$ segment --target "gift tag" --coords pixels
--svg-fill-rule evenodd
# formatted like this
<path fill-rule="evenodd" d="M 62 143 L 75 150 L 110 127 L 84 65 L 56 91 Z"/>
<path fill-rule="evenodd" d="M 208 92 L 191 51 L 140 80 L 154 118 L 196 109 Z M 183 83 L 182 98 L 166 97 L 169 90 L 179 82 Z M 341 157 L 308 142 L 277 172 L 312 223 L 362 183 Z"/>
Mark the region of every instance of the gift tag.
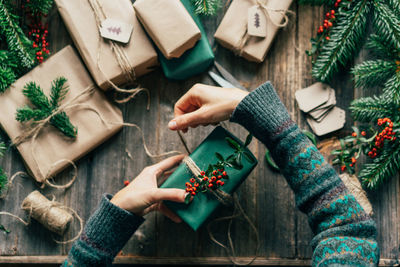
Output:
<path fill-rule="evenodd" d="M 331 88 L 324 84 L 320 83 L 315 83 L 309 87 L 296 91 L 295 96 L 296 99 L 300 109 L 301 110 L 305 112 L 309 112 L 321 106 L 327 102 L 329 100 L 330 96 Z"/>
<path fill-rule="evenodd" d="M 335 91 L 332 89 L 330 89 L 329 98 L 327 102 L 319 107 L 309 112 L 309 115 L 318 121 L 326 115 L 326 114 L 336 103 Z"/>
<path fill-rule="evenodd" d="M 250 36 L 265 37 L 267 36 L 267 29 L 266 25 L 267 19 L 264 13 L 258 5 L 257 5 L 250 7 L 248 10 L 248 21 L 247 32 Z"/>
<path fill-rule="evenodd" d="M 345 111 L 337 107 L 334 107 L 326 116 L 322 121 L 318 122 L 314 120 L 310 117 L 307 118 L 307 121 L 310 126 L 315 134 L 319 136 L 325 135 L 326 134 L 340 129 L 344 126 L 345 122 Z"/>
<path fill-rule="evenodd" d="M 102 22 L 100 30 L 100 33 L 102 37 L 116 41 L 123 43 L 128 43 L 132 33 L 133 27 L 133 25 L 129 24 L 113 19 L 107 19 Z"/>

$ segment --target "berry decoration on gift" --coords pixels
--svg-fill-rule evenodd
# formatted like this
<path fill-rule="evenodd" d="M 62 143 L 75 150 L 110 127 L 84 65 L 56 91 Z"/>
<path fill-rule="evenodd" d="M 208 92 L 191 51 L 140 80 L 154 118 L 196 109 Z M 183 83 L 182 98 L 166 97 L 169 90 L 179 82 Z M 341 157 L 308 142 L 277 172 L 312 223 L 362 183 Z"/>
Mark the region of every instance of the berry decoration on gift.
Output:
<path fill-rule="evenodd" d="M 47 118 L 55 112 L 57 112 L 60 103 L 65 97 L 68 92 L 68 86 L 65 85 L 67 79 L 63 77 L 59 77 L 52 82 L 50 99 L 46 96 L 40 87 L 34 82 L 27 83 L 24 88 L 23 93 L 37 109 L 26 106 L 18 109 L 16 115 L 16 121 L 25 122 L 33 120 L 33 122 L 38 122 Z M 77 134 L 77 130 L 71 123 L 66 113 L 62 111 L 63 112 L 59 112 L 50 119 L 50 123 L 68 137 L 75 138 Z"/>
<path fill-rule="evenodd" d="M 215 15 L 221 6 L 221 0 L 192 0 L 192 2 L 195 8 L 195 13 L 201 15 L 211 16 Z"/>
<path fill-rule="evenodd" d="M 252 141 L 252 136 L 253 135 L 249 134 L 246 139 L 244 145 L 242 146 L 232 138 L 228 137 L 224 138 L 233 149 L 234 149 L 234 153 L 224 158 L 220 153 L 216 152 L 215 155 L 218 161 L 214 164 L 209 165 L 206 171 L 201 171 L 199 176 L 190 178 L 189 182 L 185 182 L 186 190 L 189 194 L 186 196 L 185 203 L 189 203 L 190 198 L 198 193 L 205 193 L 210 190 L 215 190 L 223 186 L 230 177 L 224 167 L 231 167 L 239 170 L 243 168 L 242 161 L 243 157 L 251 163 L 254 163 L 254 159 L 252 157 L 245 149 Z"/>

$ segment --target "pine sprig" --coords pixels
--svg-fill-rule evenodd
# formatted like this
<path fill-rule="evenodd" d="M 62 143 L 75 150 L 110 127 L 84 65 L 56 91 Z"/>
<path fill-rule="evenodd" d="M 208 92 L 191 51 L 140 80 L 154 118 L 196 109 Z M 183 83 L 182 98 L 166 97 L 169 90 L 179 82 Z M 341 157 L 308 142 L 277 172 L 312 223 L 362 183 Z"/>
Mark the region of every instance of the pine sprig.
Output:
<path fill-rule="evenodd" d="M 374 60 L 364 61 L 363 63 L 359 64 L 352 69 L 352 74 L 354 75 L 355 83 L 355 87 L 369 87 L 379 85 L 383 83 L 389 79 L 397 69 L 397 66 L 394 61 L 388 61 L 377 59 L 379 60 Z"/>
<path fill-rule="evenodd" d="M 370 49 L 373 54 L 378 57 L 384 59 L 389 59 L 389 60 L 393 59 L 393 55 L 400 52 L 399 51 L 399 50 L 392 46 L 392 45 L 381 38 L 382 34 L 380 35 L 375 34 L 371 34 L 366 44 L 366 48 Z"/>
<path fill-rule="evenodd" d="M 371 97 L 366 97 L 358 99 L 353 101 L 350 106 L 350 110 L 354 119 L 355 120 L 361 122 L 372 122 L 377 120 L 378 118 L 393 117 L 394 114 L 399 113 L 395 105 L 391 102 L 389 102 L 381 96 L 380 97 L 375 96 Z"/>
<path fill-rule="evenodd" d="M 48 14 L 53 5 L 53 0 L 29 0 L 31 1 L 27 1 L 25 5 L 27 9 L 31 11 L 34 14 L 44 14 L 44 15 Z"/>
<path fill-rule="evenodd" d="M 400 102 L 400 80 L 399 73 L 396 71 L 390 79 L 385 83 L 382 96 L 389 102 L 391 102 L 397 106 L 397 108 L 399 108 Z"/>
<path fill-rule="evenodd" d="M 382 35 L 383 40 L 388 43 L 393 47 L 400 48 L 400 18 L 396 15 L 396 11 L 390 8 L 387 1 L 377 0 L 373 0 L 374 10 L 375 8 L 374 17 L 374 25 L 376 32 L 378 32 L 381 37 Z"/>
<path fill-rule="evenodd" d="M 6 189 L 8 183 L 8 179 L 6 174 L 3 169 L 3 168 L 0 167 L 0 193 L 4 190 Z M 6 150 L 6 146 L 5 146 L 4 142 L 0 142 L 0 157 L 3 157 Z"/>
<path fill-rule="evenodd" d="M 334 25 L 331 30 L 330 40 L 323 46 L 313 66 L 312 73 L 314 77 L 318 80 L 325 82 L 329 80 L 335 72 L 337 72 L 340 66 L 344 66 L 350 60 L 351 60 L 354 54 L 360 47 L 366 31 L 367 20 L 371 7 L 369 0 L 361 0 L 357 1 L 353 1 L 346 6 L 339 9 L 337 13 L 337 24 Z"/>
<path fill-rule="evenodd" d="M 0 34 L 4 35 L 9 49 L 13 55 L 17 57 L 22 67 L 26 68 L 30 68 L 34 66 L 34 56 L 30 47 L 32 47 L 32 42 L 24 34 L 21 29 L 16 22 L 16 19 L 9 12 L 2 0 L 0 0 Z"/>
<path fill-rule="evenodd" d="M 398 144 L 394 147 L 385 146 L 382 153 L 379 157 L 375 158 L 373 162 L 365 164 L 363 168 L 360 172 L 359 177 L 363 183 L 370 189 L 375 188 L 388 178 L 396 174 L 400 167 L 400 148 Z"/>
<path fill-rule="evenodd" d="M 198 14 L 202 15 L 211 16 L 215 15 L 221 6 L 221 0 L 192 0 L 192 2 L 195 8 L 195 13 Z"/>
<path fill-rule="evenodd" d="M 17 109 L 16 120 L 21 122 L 34 121 L 39 121 L 50 117 L 57 109 L 60 103 L 64 98 L 68 91 L 68 87 L 65 84 L 67 80 L 63 77 L 55 79 L 52 83 L 50 101 L 40 87 L 34 82 L 30 82 L 26 84 L 23 90 L 23 93 L 36 108 L 32 108 L 27 106 Z M 50 123 L 68 137 L 75 138 L 77 134 L 77 130 L 71 123 L 66 113 L 62 111 L 50 118 Z"/>

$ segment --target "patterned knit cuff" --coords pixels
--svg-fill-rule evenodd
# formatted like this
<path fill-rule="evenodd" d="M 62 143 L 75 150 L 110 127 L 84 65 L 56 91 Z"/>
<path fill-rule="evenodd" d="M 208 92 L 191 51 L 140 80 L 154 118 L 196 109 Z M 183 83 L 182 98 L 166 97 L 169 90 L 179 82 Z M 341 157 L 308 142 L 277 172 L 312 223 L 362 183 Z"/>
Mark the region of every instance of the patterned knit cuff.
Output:
<path fill-rule="evenodd" d="M 86 225 L 84 232 L 81 237 L 81 240 L 86 242 L 91 246 L 109 254 L 113 257 L 117 254 L 144 220 L 143 218 L 118 207 L 111 203 L 110 200 L 112 196 L 108 194 L 104 194 L 98 208 L 90 218 Z"/>
<path fill-rule="evenodd" d="M 272 138 L 293 124 L 293 121 L 291 120 L 287 110 L 279 98 L 279 97 L 270 82 L 266 82 L 245 97 L 239 104 L 234 111 L 230 119 L 231 122 L 235 122 L 240 124 L 250 131 L 253 135 L 266 144 L 270 143 Z"/>

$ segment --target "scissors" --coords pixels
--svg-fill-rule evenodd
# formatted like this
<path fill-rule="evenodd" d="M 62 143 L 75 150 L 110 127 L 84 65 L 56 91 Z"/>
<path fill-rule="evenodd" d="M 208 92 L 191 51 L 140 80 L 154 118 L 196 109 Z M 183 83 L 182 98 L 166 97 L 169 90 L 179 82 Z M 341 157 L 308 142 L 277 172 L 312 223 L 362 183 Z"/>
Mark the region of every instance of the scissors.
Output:
<path fill-rule="evenodd" d="M 214 65 L 216 70 L 219 74 L 213 71 L 208 71 L 209 76 L 213 79 L 212 80 L 222 87 L 227 88 L 238 88 L 243 90 L 248 91 L 248 89 L 242 86 L 238 80 L 230 73 L 217 62 L 215 60 Z"/>

